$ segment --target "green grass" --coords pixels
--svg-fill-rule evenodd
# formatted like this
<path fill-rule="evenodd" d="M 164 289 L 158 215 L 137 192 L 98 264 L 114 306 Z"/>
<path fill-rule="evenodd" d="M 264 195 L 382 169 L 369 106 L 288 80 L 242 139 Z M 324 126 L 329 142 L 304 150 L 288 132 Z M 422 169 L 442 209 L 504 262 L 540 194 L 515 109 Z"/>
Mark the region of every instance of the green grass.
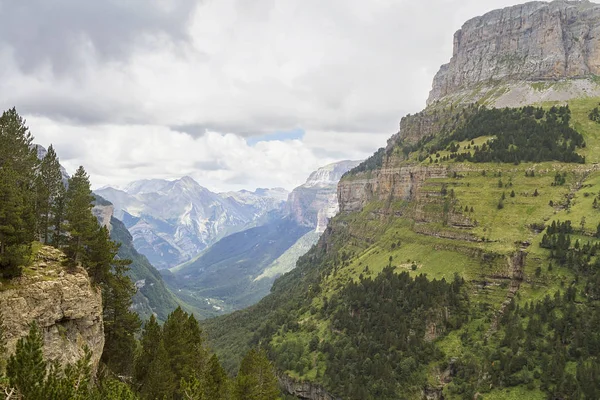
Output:
<path fill-rule="evenodd" d="M 499 389 L 493 390 L 488 393 L 483 394 L 483 396 L 478 399 L 487 400 L 544 400 L 548 397 L 543 392 L 538 389 L 530 390 L 522 386 L 514 387 L 515 388 Z"/>

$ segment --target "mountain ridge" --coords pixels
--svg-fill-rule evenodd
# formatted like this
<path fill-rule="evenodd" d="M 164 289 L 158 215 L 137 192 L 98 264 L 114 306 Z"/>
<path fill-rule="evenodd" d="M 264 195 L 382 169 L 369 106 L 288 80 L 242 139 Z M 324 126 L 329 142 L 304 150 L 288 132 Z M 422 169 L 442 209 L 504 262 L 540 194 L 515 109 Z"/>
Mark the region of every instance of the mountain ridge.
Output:
<path fill-rule="evenodd" d="M 239 193 L 235 196 L 230 193 L 217 194 L 201 186 L 189 176 L 171 181 L 157 179 L 136 181 L 129 184 L 123 190 L 107 187 L 94 192 L 106 198 L 115 205 L 115 217 L 124 220 L 133 237 L 136 248 L 143 254 L 158 268 L 168 268 L 188 261 L 219 239 L 256 222 L 281 206 L 282 191 L 278 189 L 254 192 Z"/>

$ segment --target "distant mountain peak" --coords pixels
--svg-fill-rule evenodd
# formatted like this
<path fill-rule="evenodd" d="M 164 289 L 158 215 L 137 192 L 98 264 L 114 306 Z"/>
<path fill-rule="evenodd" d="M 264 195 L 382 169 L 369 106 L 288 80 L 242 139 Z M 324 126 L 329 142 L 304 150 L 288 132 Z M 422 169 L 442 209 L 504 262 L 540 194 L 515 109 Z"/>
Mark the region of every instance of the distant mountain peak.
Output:
<path fill-rule="evenodd" d="M 360 164 L 361 161 L 356 161 L 344 160 L 324 166 L 318 169 L 311 174 L 303 186 L 308 187 L 323 185 L 337 184 L 344 173 Z"/>

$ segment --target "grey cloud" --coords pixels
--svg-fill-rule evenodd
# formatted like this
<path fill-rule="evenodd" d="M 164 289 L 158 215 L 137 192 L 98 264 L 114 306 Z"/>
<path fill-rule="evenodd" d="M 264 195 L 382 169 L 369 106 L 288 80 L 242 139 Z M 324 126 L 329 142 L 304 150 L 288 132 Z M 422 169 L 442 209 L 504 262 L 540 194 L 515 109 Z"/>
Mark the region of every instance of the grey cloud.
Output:
<path fill-rule="evenodd" d="M 82 59 L 82 52 L 92 47 L 94 56 L 101 61 L 119 61 L 127 58 L 136 46 L 147 44 L 152 36 L 163 35 L 174 41 L 187 41 L 187 23 L 197 5 L 197 0 L 173 0 L 166 2 L 155 0 L 107 0 L 93 1 L 71 0 L 0 0 L 0 14 L 3 18 L 0 27 L 0 42 L 12 49 L 16 62 L 25 73 L 35 71 L 39 66 L 49 62 L 54 72 L 60 74 L 76 70 Z"/>
<path fill-rule="evenodd" d="M 193 168 L 204 171 L 215 171 L 230 170 L 229 166 L 222 160 L 217 160 L 213 161 L 198 161 L 193 164 Z"/>
<path fill-rule="evenodd" d="M 0 104 L 3 108 L 7 108 L 15 106 L 21 114 L 30 115 L 41 115 L 57 121 L 61 121 L 83 125 L 94 125 L 114 121 L 128 122 L 127 115 L 123 113 L 131 112 L 130 108 L 121 107 L 122 105 L 112 102 L 85 101 L 74 97 L 64 96 L 59 93 L 48 93 L 41 96 L 29 96 L 13 98 L 9 100 L 3 98 Z M 14 102 L 9 104 L 9 101 Z"/>

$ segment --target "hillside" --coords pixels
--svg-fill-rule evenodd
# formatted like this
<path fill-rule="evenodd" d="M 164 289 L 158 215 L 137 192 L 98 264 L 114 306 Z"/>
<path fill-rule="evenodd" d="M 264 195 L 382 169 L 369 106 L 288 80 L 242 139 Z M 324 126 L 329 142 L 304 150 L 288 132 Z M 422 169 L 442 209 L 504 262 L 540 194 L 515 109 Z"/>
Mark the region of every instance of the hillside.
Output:
<path fill-rule="evenodd" d="M 599 398 L 598 339 L 594 326 L 600 318 L 598 287 L 600 272 L 596 255 L 600 244 L 598 201 L 600 190 L 600 125 L 589 116 L 600 103 L 600 84 L 593 68 L 600 45 L 591 32 L 598 32 L 600 6 L 591 3 L 557 1 L 549 4 L 537 2 L 496 11 L 467 22 L 455 37 L 455 54 L 449 66 L 444 66 L 436 78 L 428 107 L 421 113 L 403 118 L 400 131 L 388 141 L 387 147 L 344 176 L 337 189 L 341 213 L 331 221 L 318 244 L 300 259 L 296 268 L 276 281 L 270 295 L 249 309 L 206 322 L 210 341 L 228 369 L 234 370 L 241 350 L 261 342 L 286 378 L 288 392 L 296 394 L 299 387 L 322 387 L 331 395 L 312 398 L 377 399 L 412 398 L 416 399 Z M 551 76 L 540 65 L 533 74 L 527 68 L 549 49 L 550 25 L 564 34 L 556 36 L 570 61 L 582 42 L 582 57 L 589 69 L 575 71 L 576 62 L 556 66 Z M 512 56 L 512 69 L 504 74 L 502 64 Z M 527 96 L 502 97 L 514 90 L 527 92 Z M 462 82 L 457 77 L 462 71 L 474 71 Z M 527 41 L 512 40 L 526 31 Z M 490 77 L 481 71 L 501 71 Z M 509 109 L 493 109 L 502 104 L 514 107 Z"/>
<path fill-rule="evenodd" d="M 133 308 L 143 321 L 147 319 L 153 314 L 161 321 L 165 321 L 169 313 L 179 306 L 180 302 L 167 288 L 160 274 L 148 261 L 146 257 L 138 253 L 134 248 L 132 238 L 123 223 L 112 216 L 111 221 L 111 239 L 121 244 L 118 254 L 119 258 L 133 260 L 129 267 L 128 275 L 136 285 L 137 291 L 133 298 Z"/>

